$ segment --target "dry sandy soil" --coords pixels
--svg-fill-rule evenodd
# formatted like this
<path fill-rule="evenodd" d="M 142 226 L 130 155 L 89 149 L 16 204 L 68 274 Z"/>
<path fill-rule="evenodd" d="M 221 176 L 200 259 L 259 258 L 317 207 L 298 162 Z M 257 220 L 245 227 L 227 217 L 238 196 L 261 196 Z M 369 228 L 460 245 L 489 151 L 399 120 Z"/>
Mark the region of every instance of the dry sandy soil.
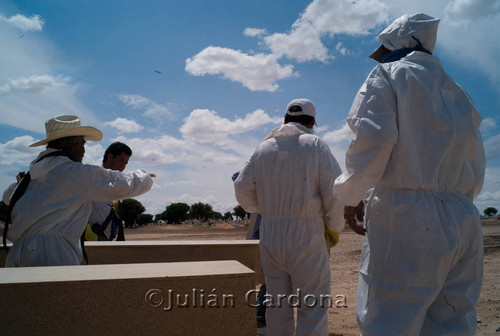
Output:
<path fill-rule="evenodd" d="M 355 299 L 360 258 L 362 237 L 355 234 L 351 231 L 347 230 L 341 233 L 339 244 L 331 250 L 331 256 L 330 261 L 332 273 L 332 295 L 343 295 L 347 301 L 348 308 L 331 308 L 329 312 L 329 324 L 330 336 L 359 336 L 360 332 L 355 319 Z M 484 278 L 482 292 L 477 306 L 478 318 L 478 327 L 475 335 L 486 336 L 494 335 L 500 336 L 500 220 L 488 220 L 483 222 L 483 229 L 485 246 L 484 271 Z M 185 225 L 174 226 L 170 225 L 154 226 L 152 225 L 135 229 L 126 229 L 125 233 L 127 240 L 176 240 L 245 239 L 246 231 L 246 226 L 234 226 L 226 223 L 218 224 L 213 227 Z"/>

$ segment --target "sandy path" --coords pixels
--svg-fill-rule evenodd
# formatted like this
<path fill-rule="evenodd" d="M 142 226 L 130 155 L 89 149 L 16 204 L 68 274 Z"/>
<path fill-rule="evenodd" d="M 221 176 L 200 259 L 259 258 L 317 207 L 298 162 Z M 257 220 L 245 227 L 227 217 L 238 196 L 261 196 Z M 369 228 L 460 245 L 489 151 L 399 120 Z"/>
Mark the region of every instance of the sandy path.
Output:
<path fill-rule="evenodd" d="M 355 319 L 355 299 L 359 266 L 361 250 L 361 237 L 349 231 L 341 233 L 339 244 L 331 250 L 330 262 L 332 271 L 332 296 L 340 295 L 344 297 L 348 308 L 330 308 L 329 313 L 329 322 L 330 336 L 359 336 L 360 332 Z M 484 336 L 500 336 L 500 221 L 487 221 L 483 227 L 483 232 L 485 236 L 485 267 L 482 293 L 477 306 L 479 324 L 475 335 Z M 190 240 L 233 239 L 245 239 L 246 227 L 242 226 L 233 226 L 229 224 L 219 224 L 214 227 L 197 227 L 181 225 L 175 226 L 170 225 L 154 226 L 149 226 L 136 229 L 125 229 L 126 240 Z"/>

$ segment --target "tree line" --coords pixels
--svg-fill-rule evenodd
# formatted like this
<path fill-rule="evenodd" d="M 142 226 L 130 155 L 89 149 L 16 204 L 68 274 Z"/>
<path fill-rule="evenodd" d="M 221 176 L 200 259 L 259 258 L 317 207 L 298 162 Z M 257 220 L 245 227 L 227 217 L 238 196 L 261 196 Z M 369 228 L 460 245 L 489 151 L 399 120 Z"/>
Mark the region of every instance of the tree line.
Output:
<path fill-rule="evenodd" d="M 485 216 L 485 217 L 490 218 L 494 217 L 498 212 L 498 210 L 496 208 L 492 207 L 487 207 L 483 212 Z"/>
<path fill-rule="evenodd" d="M 169 224 L 180 224 L 184 221 L 189 220 L 199 220 L 203 221 L 214 220 L 231 220 L 235 218 L 243 219 L 248 215 L 243 208 L 239 205 L 233 208 L 233 212 L 228 211 L 222 215 L 221 213 L 214 211 L 211 205 L 206 203 L 198 202 L 191 205 L 182 202 L 172 203 L 166 207 L 164 211 L 156 215 L 144 214 L 146 209 L 140 202 L 134 199 L 125 199 L 120 202 L 118 214 L 123 221 L 126 227 L 132 227 L 136 224 L 141 225 L 145 225 L 156 221 L 163 221 Z M 5 222 L 7 217 L 8 207 L 3 201 L 0 201 L 0 220 Z M 492 218 L 496 216 L 499 211 L 493 207 L 486 207 L 483 212 L 485 217 Z"/>
<path fill-rule="evenodd" d="M 210 204 L 199 202 L 192 204 L 191 206 L 186 203 L 179 202 L 177 203 L 172 203 L 166 207 L 165 211 L 155 216 L 155 221 L 163 220 L 169 224 L 181 224 L 183 221 L 195 219 L 204 221 L 213 220 L 231 220 L 234 218 L 238 218 L 243 219 L 248 215 L 243 208 L 239 205 L 233 208 L 233 212 L 228 211 L 222 215 L 221 213 L 214 211 Z"/>
<path fill-rule="evenodd" d="M 120 202 L 118 213 L 119 216 L 124 222 L 125 227 L 134 227 L 135 224 L 140 225 L 144 225 L 158 221 L 163 221 L 169 224 L 179 224 L 186 220 L 198 219 L 202 221 L 223 219 L 224 220 L 231 220 L 236 217 L 242 219 L 248 215 L 243 208 L 239 205 L 233 208 L 233 212 L 228 211 L 222 215 L 221 213 L 214 211 L 210 204 L 200 202 L 190 205 L 183 203 L 173 203 L 167 206 L 162 213 L 154 215 L 144 213 L 146 209 L 140 202 L 134 199 L 125 199 Z M 8 206 L 2 201 L 0 201 L 0 221 L 5 222 L 7 218 L 8 210 Z"/>

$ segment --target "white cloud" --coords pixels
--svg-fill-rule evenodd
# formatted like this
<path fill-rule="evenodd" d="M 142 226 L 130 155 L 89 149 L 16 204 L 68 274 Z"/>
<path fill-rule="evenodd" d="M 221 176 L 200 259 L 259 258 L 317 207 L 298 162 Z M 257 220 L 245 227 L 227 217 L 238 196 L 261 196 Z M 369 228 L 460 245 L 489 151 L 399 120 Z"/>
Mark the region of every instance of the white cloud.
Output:
<path fill-rule="evenodd" d="M 483 75 L 487 78 L 500 90 L 500 47 L 498 43 L 498 23 L 500 19 L 500 3 L 497 1 L 455 1 L 448 6 L 443 14 L 445 17 L 441 23 L 438 34 L 438 47 L 442 47 L 446 55 L 450 58 L 460 63 L 463 67 L 479 73 Z"/>
<path fill-rule="evenodd" d="M 198 184 L 194 181 L 173 181 L 165 184 L 166 187 L 173 186 L 193 186 Z"/>
<path fill-rule="evenodd" d="M 90 123 L 94 123 L 96 119 L 91 111 L 89 111 L 76 96 L 76 91 L 77 87 L 68 85 L 52 85 L 55 83 L 29 82 L 22 83 L 15 88 L 11 87 L 8 92 L 2 95 L 0 101 L 0 119 L 3 124 L 12 126 L 39 133 L 44 133 L 44 125 L 45 121 L 59 114 L 71 114 L 80 116 L 83 124 Z"/>
<path fill-rule="evenodd" d="M 311 24 L 303 23 L 289 34 L 278 33 L 265 37 L 264 41 L 269 47 L 274 55 L 279 58 L 283 56 L 302 62 L 314 60 L 325 62 L 332 57 L 328 55 L 328 50 L 321 41 L 319 32 Z"/>
<path fill-rule="evenodd" d="M 322 138 L 328 143 L 336 143 L 344 141 L 350 141 L 354 138 L 354 134 L 351 130 L 347 124 L 344 124 L 342 128 L 337 130 L 332 131 L 325 134 L 324 134 Z"/>
<path fill-rule="evenodd" d="M 343 126 L 339 129 L 328 132 L 323 135 L 322 138 L 328 145 L 332 153 L 336 159 L 343 171 L 345 171 L 345 154 L 351 141 L 354 137 L 354 134 L 346 123 L 344 122 Z"/>
<path fill-rule="evenodd" d="M 180 130 L 184 138 L 202 143 L 214 143 L 222 146 L 227 144 L 229 140 L 227 136 L 240 134 L 261 128 L 264 125 L 269 123 L 278 124 L 282 122 L 281 118 L 272 118 L 260 109 L 246 115 L 244 119 L 238 118 L 234 121 L 218 116 L 216 112 L 205 109 L 198 109 L 193 111 L 185 120 L 183 125 Z"/>
<path fill-rule="evenodd" d="M 294 22 L 290 33 L 278 33 L 265 37 L 264 41 L 275 55 L 279 57 L 284 56 L 302 62 L 314 60 L 325 62 L 332 58 L 321 39 L 326 36 L 331 37 L 336 34 L 366 34 L 377 25 L 387 20 L 388 16 L 387 11 L 388 6 L 379 0 L 362 0 L 354 2 L 349 0 L 318 0 L 312 2 L 301 16 Z"/>
<path fill-rule="evenodd" d="M 452 22 L 458 23 L 469 22 L 475 21 L 488 16 L 492 16 L 500 12 L 500 2 L 492 0 L 454 0 L 447 5 L 445 10 L 446 18 Z"/>
<path fill-rule="evenodd" d="M 20 136 L 22 137 L 17 137 L 3 144 L 0 143 L 0 161 L 2 165 L 16 165 L 23 164 L 27 168 L 29 163 L 34 159 L 36 155 L 40 150 L 37 148 L 30 148 L 29 145 L 35 142 L 34 138 L 30 136 Z"/>
<path fill-rule="evenodd" d="M 156 173 L 158 177 L 154 180 L 154 188 L 148 193 L 137 198 L 148 209 L 148 213 L 156 213 L 164 210 L 165 206 L 172 202 L 184 202 L 191 204 L 201 201 L 212 205 L 216 211 L 223 211 L 232 210 L 237 203 L 234 197 L 233 185 L 231 181 L 231 175 L 240 169 L 259 140 L 254 138 L 242 147 L 235 146 L 230 153 L 213 144 L 204 144 L 187 139 L 181 140 L 167 135 L 157 138 L 148 138 L 144 139 L 136 138 L 128 139 L 122 136 L 114 139 L 128 144 L 133 149 L 133 154 L 127 167 L 128 171 L 140 168 L 144 168 L 151 172 Z"/>
<path fill-rule="evenodd" d="M 456 61 L 463 67 L 485 76 L 500 90 L 500 46 L 498 42 L 498 23 L 500 19 L 500 2 L 496 0 L 424 0 L 418 1 L 396 0 L 380 0 L 385 2 L 392 20 L 404 13 L 415 13 L 422 12 L 442 19 L 438 30 L 437 51 L 436 55 L 441 58 L 445 56 Z"/>
<path fill-rule="evenodd" d="M 250 28 L 246 28 L 243 33 L 246 36 L 254 37 L 257 36 L 265 35 L 267 34 L 267 30 L 266 29 Z"/>
<path fill-rule="evenodd" d="M 165 105 L 159 104 L 153 100 L 147 98 L 137 94 L 121 94 L 117 96 L 126 106 L 136 110 L 143 110 L 143 116 L 155 119 L 160 119 L 164 117 L 173 117 L 173 115 L 169 108 Z"/>
<path fill-rule="evenodd" d="M 88 141 L 85 146 L 85 154 L 83 159 L 83 163 L 88 164 L 96 165 L 100 166 L 102 163 L 103 157 L 105 150 L 101 144 L 100 142 L 94 142 Z"/>
<path fill-rule="evenodd" d="M 55 78 L 49 75 L 41 75 L 39 76 L 32 76 L 28 78 L 21 77 L 17 79 L 11 80 L 9 79 L 6 84 L 0 87 L 0 92 L 4 93 L 27 92 L 39 92 L 60 86 L 66 86 L 67 79 L 61 78 Z"/>
<path fill-rule="evenodd" d="M 136 109 L 146 108 L 150 103 L 150 100 L 140 95 L 134 94 L 126 95 L 128 94 L 121 94 L 117 97 L 127 106 Z"/>
<path fill-rule="evenodd" d="M 164 135 L 158 138 L 132 138 L 128 139 L 122 136 L 113 139 L 113 141 L 117 141 L 124 142 L 132 148 L 134 161 L 140 161 L 144 164 L 154 166 L 176 163 L 183 162 L 187 156 L 187 152 L 191 151 L 190 144 L 183 140 L 180 140 L 167 135 Z"/>
<path fill-rule="evenodd" d="M 496 120 L 493 118 L 485 118 L 484 120 L 483 118 L 481 125 L 480 124 L 480 129 L 481 133 L 486 133 L 496 128 Z"/>
<path fill-rule="evenodd" d="M 482 192 L 478 196 L 474 202 L 474 203 L 481 213 L 487 207 L 492 206 L 500 209 L 500 167 L 494 167 L 492 168 L 487 168 L 486 170 L 485 179 Z"/>
<path fill-rule="evenodd" d="M 83 123 L 95 123 L 98 119 L 93 112 L 87 109 L 78 96 L 80 86 L 70 76 L 54 74 L 54 69 L 60 69 L 60 59 L 55 55 L 59 52 L 54 49 L 54 45 L 38 34 L 31 34 L 28 40 L 19 38 L 19 32 L 11 27 L 5 20 L 0 19 L 0 38 L 4 52 L 0 53 L 0 64 L 2 64 L 2 71 L 0 71 L 0 122 L 5 125 L 44 134 L 44 122 L 58 114 L 72 114 L 80 116 Z"/>
<path fill-rule="evenodd" d="M 241 158 L 234 155 L 223 154 L 211 151 L 203 155 L 202 160 L 205 162 L 217 162 L 224 165 L 227 164 L 234 164 L 240 161 Z"/>
<path fill-rule="evenodd" d="M 339 42 L 336 47 L 336 49 L 340 54 L 344 56 L 348 54 L 349 52 L 347 48 L 345 48 L 341 42 Z"/>
<path fill-rule="evenodd" d="M 143 116 L 153 118 L 155 119 L 160 118 L 164 116 L 168 117 L 172 117 L 172 113 L 171 112 L 166 106 L 152 102 L 147 108 L 145 112 L 144 111 Z"/>
<path fill-rule="evenodd" d="M 210 46 L 206 48 L 192 58 L 186 59 L 186 63 L 185 70 L 193 75 L 198 76 L 222 74 L 223 77 L 239 83 L 253 91 L 268 91 L 273 92 L 279 87 L 275 82 L 278 80 L 296 76 L 292 65 L 281 66 L 277 61 L 276 56 L 263 54 L 249 55 L 237 50 Z"/>
<path fill-rule="evenodd" d="M 485 141 L 484 140 L 484 145 L 486 156 L 487 161 L 492 161 L 497 159 L 500 158 L 500 135 L 497 135 L 492 137 Z"/>
<path fill-rule="evenodd" d="M 144 129 L 144 127 L 136 122 L 125 118 L 121 118 L 119 117 L 113 121 L 107 122 L 104 123 L 104 125 L 110 126 L 117 129 L 118 134 L 125 133 L 133 133 L 138 132 Z"/>
<path fill-rule="evenodd" d="M 366 34 L 378 24 L 387 20 L 387 5 L 380 0 L 360 0 L 355 2 L 348 0 L 314 0 L 294 23 L 289 33 L 277 33 L 263 37 L 264 44 L 271 50 L 271 54 L 262 54 L 250 55 L 238 50 L 211 46 L 206 48 L 192 58 L 187 58 L 185 70 L 193 75 L 197 76 L 222 74 L 223 78 L 238 82 L 253 91 L 267 91 L 274 92 L 278 87 L 275 81 L 297 76 L 292 65 L 281 66 L 277 60 L 284 56 L 302 62 L 315 60 L 326 62 L 333 58 L 321 39 L 327 36 L 331 38 L 334 34 Z M 244 32 L 245 36 L 262 36 L 267 34 L 266 29 L 246 28 Z M 346 48 L 337 45 L 337 50 L 342 56 L 348 53 Z"/>
<path fill-rule="evenodd" d="M 358 34 L 366 34 L 377 25 L 387 20 L 388 16 L 387 12 L 388 7 L 383 1 L 375 0 L 362 0 L 358 1 L 344 0 L 318 0 L 312 2 L 308 7 L 300 19 L 293 24 L 299 26 L 303 21 L 311 23 L 321 34 L 337 34 L 341 33 L 357 35 Z"/>
<path fill-rule="evenodd" d="M 0 15 L 0 19 L 3 20 L 11 25 L 24 31 L 41 31 L 45 22 L 39 15 L 34 15 L 29 18 L 20 14 L 17 14 L 9 18 Z"/>
<path fill-rule="evenodd" d="M 494 203 L 500 203 L 500 191 L 495 192 L 485 191 L 480 194 L 477 199 L 478 201 Z"/>

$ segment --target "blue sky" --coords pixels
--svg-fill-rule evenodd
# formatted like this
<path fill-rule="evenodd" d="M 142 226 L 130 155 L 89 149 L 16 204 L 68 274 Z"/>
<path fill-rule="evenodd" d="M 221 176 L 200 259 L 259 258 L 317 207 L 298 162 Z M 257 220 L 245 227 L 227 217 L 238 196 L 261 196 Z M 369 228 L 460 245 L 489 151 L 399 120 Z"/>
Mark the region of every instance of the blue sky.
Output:
<path fill-rule="evenodd" d="M 84 0 L 16 1 L 3 0 L 0 4 L 0 39 L 2 46 L 0 57 L 0 190 L 13 182 L 17 172 L 25 170 L 41 148 L 29 149 L 28 145 L 45 137 L 44 122 L 57 114 L 75 114 L 81 117 L 83 124 L 97 127 L 105 134 L 102 142 L 87 142 L 84 163 L 99 164 L 105 148 L 114 141 L 122 141 L 130 145 L 134 152 L 127 169 L 143 168 L 158 175 L 152 191 L 138 198 L 151 214 L 159 213 L 171 202 L 207 202 L 220 212 L 231 211 L 236 204 L 230 176 L 239 170 L 262 138 L 282 121 L 286 104 L 294 98 L 310 98 L 316 105 L 318 127 L 315 132 L 326 141 L 341 165 L 352 135 L 345 125 L 345 120 L 354 96 L 369 72 L 377 64 L 367 56 L 379 46 L 375 36 L 390 22 L 404 13 L 423 12 L 441 19 L 435 55 L 439 57 L 447 70 L 470 94 L 483 116 L 482 132 L 488 160 L 485 187 L 475 203 L 481 212 L 488 206 L 500 207 L 500 44 L 500 2 L 487 0 L 437 0 L 405 1 L 400 0 L 242 1 L 223 0 L 203 1 L 140 1 Z"/>

